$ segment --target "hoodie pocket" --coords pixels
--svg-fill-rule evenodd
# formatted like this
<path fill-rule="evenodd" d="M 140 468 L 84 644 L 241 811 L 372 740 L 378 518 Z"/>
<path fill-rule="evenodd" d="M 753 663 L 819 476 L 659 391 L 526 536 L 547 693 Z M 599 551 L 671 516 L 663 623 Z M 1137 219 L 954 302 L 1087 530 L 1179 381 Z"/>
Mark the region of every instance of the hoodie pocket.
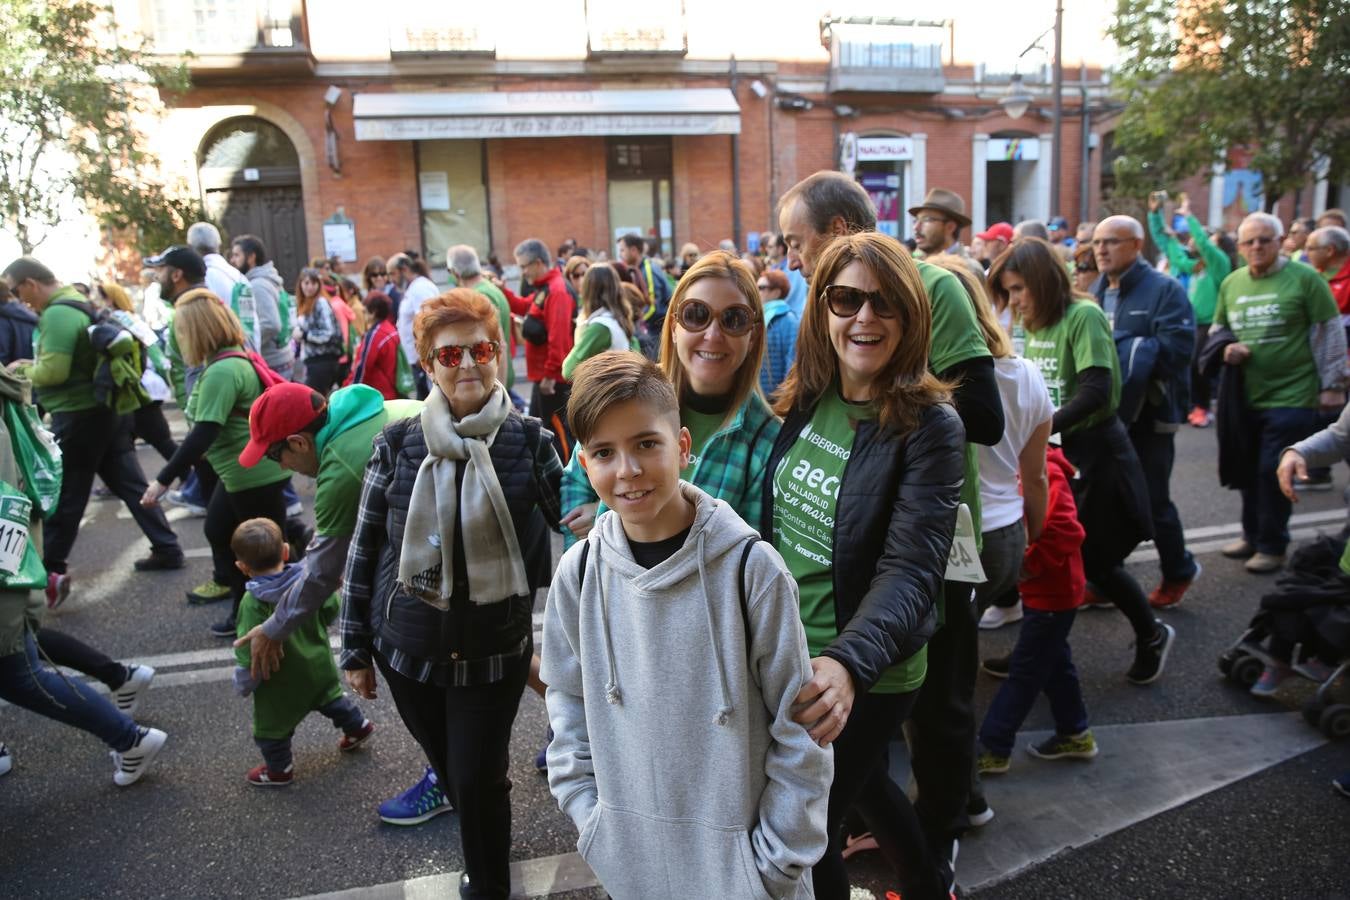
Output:
<path fill-rule="evenodd" d="M 612 806 L 600 801 L 583 827 L 576 846 L 606 891 L 616 900 L 658 897 L 712 897 L 730 900 L 770 900 L 755 867 L 748 833 L 742 829 L 716 827 L 696 820 L 658 818 Z"/>

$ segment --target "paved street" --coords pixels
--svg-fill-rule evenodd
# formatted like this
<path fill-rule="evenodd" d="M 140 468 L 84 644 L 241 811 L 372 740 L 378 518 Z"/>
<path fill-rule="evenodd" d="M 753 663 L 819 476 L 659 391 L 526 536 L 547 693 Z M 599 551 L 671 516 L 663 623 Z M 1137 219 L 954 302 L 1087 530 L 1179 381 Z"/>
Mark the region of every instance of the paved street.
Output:
<path fill-rule="evenodd" d="M 420 777 L 423 761 L 385 693 L 365 710 L 380 730 L 362 751 L 339 758 L 336 733 L 321 716 L 310 717 L 295 736 L 296 784 L 267 792 L 245 785 L 243 774 L 260 760 L 249 735 L 250 706 L 231 692 L 229 651 L 205 629 L 224 609 L 187 607 L 184 592 L 210 575 L 200 520 L 172 516 L 192 560 L 181 573 L 134 574 L 130 564 L 147 546 L 119 503 L 95 501 L 71 559 L 76 589 L 48 622 L 126 661 L 149 662 L 159 671 L 139 719 L 169 732 L 169 744 L 144 781 L 126 790 L 113 787 L 107 751 L 94 738 L 11 707 L 0 708 L 0 734 L 15 755 L 15 771 L 0 780 L 0 882 L 6 897 L 299 897 L 343 891 L 353 897 L 449 897 L 460 862 L 455 815 L 409 830 L 380 825 L 374 807 Z M 1125 682 L 1132 633 L 1115 611 L 1081 613 L 1071 638 L 1101 756 L 1089 763 L 1043 763 L 1026 756 L 1020 744 L 1010 773 L 988 783 L 995 820 L 964 843 L 957 870 L 968 896 L 981 898 L 1350 897 L 1350 802 L 1331 793 L 1330 778 L 1350 767 L 1350 744 L 1330 745 L 1296 714 L 1301 687 L 1274 702 L 1257 700 L 1220 679 L 1214 660 L 1240 634 L 1266 584 L 1216 552 L 1236 531 L 1238 497 L 1216 485 L 1214 434 L 1187 428 L 1180 436 L 1174 494 L 1205 571 L 1180 608 L 1165 615 L 1179 636 L 1164 679 L 1144 689 Z M 543 703 L 527 691 L 512 743 L 514 849 L 521 891 L 538 897 L 603 897 L 573 853 L 576 835 L 531 763 L 546 731 Z M 1306 495 L 1295 511 L 1297 533 L 1339 529 L 1347 468 L 1339 466 L 1334 492 Z M 857 879 L 880 899 L 892 886 L 877 859 L 856 858 Z M 1151 589 L 1158 570 L 1143 548 L 1132 570 Z M 1015 627 L 985 637 L 985 650 L 1003 653 L 1015 638 Z M 986 708 L 995 684 L 980 678 L 978 708 Z M 1026 728 L 1048 729 L 1048 711 L 1039 707 Z M 141 464 L 152 474 L 161 461 L 145 448 Z M 313 486 L 296 479 L 308 503 Z M 687 760 L 690 777 L 697 777 L 698 760 Z"/>

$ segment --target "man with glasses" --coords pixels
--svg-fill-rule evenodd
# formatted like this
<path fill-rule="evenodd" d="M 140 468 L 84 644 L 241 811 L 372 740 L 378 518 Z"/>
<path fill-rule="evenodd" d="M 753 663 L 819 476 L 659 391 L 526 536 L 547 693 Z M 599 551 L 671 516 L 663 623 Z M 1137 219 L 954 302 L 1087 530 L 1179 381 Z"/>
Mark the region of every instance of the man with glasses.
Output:
<path fill-rule="evenodd" d="M 511 327 L 511 311 L 508 301 L 500 289 L 483 275 L 478 255 L 473 247 L 461 244 L 450 247 L 446 255 L 448 267 L 460 287 L 470 288 L 484 294 L 492 303 L 497 312 L 504 347 L 497 357 L 498 379 L 510 391 L 514 383 L 514 368 L 512 364 L 512 349 L 510 345 Z"/>
<path fill-rule="evenodd" d="M 521 329 L 525 340 L 525 356 L 528 379 L 535 383 L 530 405 L 530 414 L 540 419 L 553 433 L 560 459 L 567 460 L 570 444 L 570 432 L 566 427 L 564 412 L 571 387 L 562 374 L 562 364 L 573 347 L 577 305 L 567 289 L 562 271 L 554 265 L 549 247 L 538 239 L 529 239 L 520 243 L 513 251 L 524 281 L 535 290 L 529 299 L 507 294 L 514 313 L 526 317 Z"/>
<path fill-rule="evenodd" d="M 1186 292 L 1177 280 L 1157 271 L 1141 256 L 1144 240 L 1144 227 L 1133 217 L 1118 215 L 1103 220 L 1094 231 L 1092 243 L 1099 276 L 1091 290 L 1113 323 L 1113 333 L 1120 361 L 1121 393 L 1118 414 L 1128 431 L 1145 475 L 1162 580 L 1149 597 L 1150 605 L 1161 609 L 1177 605 L 1200 572 L 1200 566 L 1185 546 L 1183 526 L 1168 491 L 1175 458 L 1174 438 L 1190 408 L 1190 365 L 1195 343 L 1194 312 Z"/>
<path fill-rule="evenodd" d="M 966 215 L 964 201 L 957 193 L 940 188 L 931 189 L 921 204 L 908 210 L 914 218 L 914 236 L 919 257 L 946 253 L 961 257 L 979 279 L 983 279 L 984 271 L 978 260 L 974 259 L 960 241 L 960 233 L 963 228 L 970 226 L 972 220 Z"/>
<path fill-rule="evenodd" d="M 1276 217 L 1260 211 L 1246 217 L 1238 229 L 1238 247 L 1248 265 L 1231 273 L 1221 286 L 1214 321 L 1215 329 L 1229 329 L 1236 340 L 1224 348 L 1223 363 L 1242 367 L 1244 392 L 1251 428 L 1231 439 L 1257 444 L 1258 456 L 1254 480 L 1241 490 L 1243 537 L 1221 548 L 1226 557 L 1246 560 L 1245 569 L 1257 575 L 1278 572 L 1284 563 L 1291 503 L 1279 489 L 1276 471 L 1281 452 L 1319 429 L 1321 415 L 1338 413 L 1345 402 L 1346 364 L 1346 335 L 1340 324 L 1340 314 L 1326 281 L 1312 268 L 1279 255 L 1282 226 Z"/>

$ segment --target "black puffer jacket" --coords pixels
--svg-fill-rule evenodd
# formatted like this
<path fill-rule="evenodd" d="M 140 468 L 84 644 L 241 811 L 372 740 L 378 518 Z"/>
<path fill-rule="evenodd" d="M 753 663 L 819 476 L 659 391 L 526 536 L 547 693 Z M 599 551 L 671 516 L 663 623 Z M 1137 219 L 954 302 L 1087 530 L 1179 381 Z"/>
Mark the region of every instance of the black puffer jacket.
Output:
<path fill-rule="evenodd" d="M 374 454 L 393 469 L 386 490 L 385 539 L 378 548 L 368 614 L 371 634 L 417 659 L 442 664 L 457 661 L 470 661 L 507 652 L 531 633 L 533 596 L 514 597 L 488 604 L 473 604 L 469 595 L 462 542 L 457 533 L 456 566 L 450 609 L 443 612 L 403 592 L 397 585 L 398 566 L 412 489 L 427 449 L 419 417 L 392 422 L 374 442 Z M 559 485 L 542 486 L 538 483 L 536 457 L 551 441 L 537 419 L 521 417 L 513 411 L 502 425 L 490 449 L 493 465 L 510 511 L 531 589 L 547 583 L 552 564 L 548 527 L 539 506 L 543 491 L 551 490 L 556 497 Z M 457 470 L 457 488 L 462 488 L 463 466 Z"/>
<path fill-rule="evenodd" d="M 938 625 L 935 603 L 946 570 L 964 472 L 965 431 L 953 407 L 941 403 L 924 411 L 914 431 L 903 437 L 871 420 L 860 421 L 837 497 L 834 532 L 833 585 L 838 635 L 822 653 L 847 668 L 859 693 L 870 689 L 886 669 L 912 656 L 924 647 Z M 772 475 L 816 410 L 813 406 L 790 411 L 771 452 L 767 470 Z M 760 534 L 772 541 L 773 490 L 765 490 Z"/>

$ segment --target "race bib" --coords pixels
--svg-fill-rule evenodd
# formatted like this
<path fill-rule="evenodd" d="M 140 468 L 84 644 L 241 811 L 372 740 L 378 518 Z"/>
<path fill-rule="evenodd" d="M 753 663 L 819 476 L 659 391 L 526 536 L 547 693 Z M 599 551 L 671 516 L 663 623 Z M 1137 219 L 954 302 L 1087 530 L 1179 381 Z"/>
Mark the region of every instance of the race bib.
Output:
<path fill-rule="evenodd" d="M 957 521 L 944 580 L 975 584 L 982 583 L 987 580 L 980 561 L 972 515 L 968 506 L 963 503 L 958 506 Z"/>
<path fill-rule="evenodd" d="M 26 497 L 6 494 L 0 496 L 0 573 L 11 577 L 18 574 L 28 542 L 30 514 L 33 505 Z"/>

